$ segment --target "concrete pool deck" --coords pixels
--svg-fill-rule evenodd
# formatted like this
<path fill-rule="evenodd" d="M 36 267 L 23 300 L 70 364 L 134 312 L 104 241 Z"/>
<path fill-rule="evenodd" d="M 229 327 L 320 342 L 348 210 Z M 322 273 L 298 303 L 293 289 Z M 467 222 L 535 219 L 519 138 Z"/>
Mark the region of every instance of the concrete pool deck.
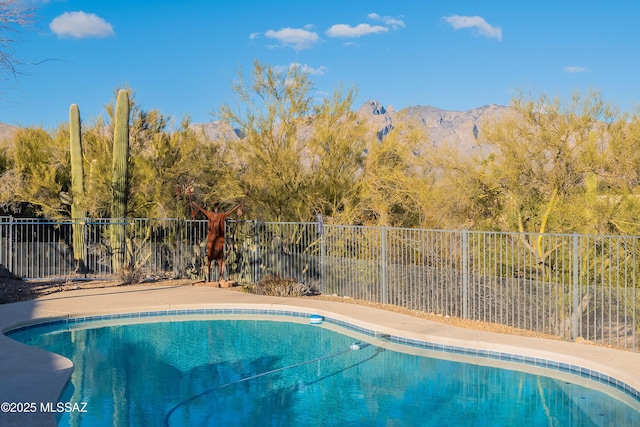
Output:
<path fill-rule="evenodd" d="M 618 380 L 640 391 L 640 353 L 631 352 L 584 344 L 492 333 L 459 328 L 402 314 L 359 305 L 311 299 L 258 296 L 227 289 L 199 286 L 127 286 L 119 287 L 86 289 L 53 294 L 31 301 L 0 305 L 0 331 L 54 319 L 91 316 L 101 314 L 113 314 L 171 310 L 231 308 L 242 308 L 260 310 L 294 311 L 320 315 L 380 333 L 433 343 L 542 359 L 585 368 Z M 3 406 L 0 416 L 0 426 L 36 426 L 55 425 L 55 413 L 41 411 L 42 405 L 52 401 L 54 406 L 73 369 L 71 362 L 66 358 L 16 342 L 2 334 L 0 338 L 0 402 Z M 13 409 L 35 409 L 32 413 L 7 413 L 4 402 L 15 404 Z"/>

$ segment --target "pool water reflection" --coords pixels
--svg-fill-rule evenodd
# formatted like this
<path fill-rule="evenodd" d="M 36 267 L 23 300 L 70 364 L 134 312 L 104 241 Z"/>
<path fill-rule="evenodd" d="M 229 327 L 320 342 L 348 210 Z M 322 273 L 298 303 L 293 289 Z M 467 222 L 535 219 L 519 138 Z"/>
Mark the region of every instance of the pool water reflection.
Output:
<path fill-rule="evenodd" d="M 303 425 L 388 426 L 445 425 L 449 426 L 542 425 L 574 426 L 607 425 L 640 425 L 640 413 L 636 408 L 618 400 L 606 393 L 552 377 L 472 363 L 448 360 L 445 352 L 440 359 L 392 350 L 373 339 L 360 342 L 354 334 L 344 335 L 328 328 L 287 320 L 193 320 L 172 318 L 165 321 L 161 318 L 152 323 L 109 325 L 97 322 L 78 325 L 64 324 L 30 329 L 10 334 L 11 338 L 61 354 L 71 359 L 75 367 L 70 383 L 60 400 L 64 402 L 87 402 L 86 413 L 63 414 L 59 425 L 97 426 L 113 419 L 113 425 L 146 426 L 150 425 L 293 426 Z"/>

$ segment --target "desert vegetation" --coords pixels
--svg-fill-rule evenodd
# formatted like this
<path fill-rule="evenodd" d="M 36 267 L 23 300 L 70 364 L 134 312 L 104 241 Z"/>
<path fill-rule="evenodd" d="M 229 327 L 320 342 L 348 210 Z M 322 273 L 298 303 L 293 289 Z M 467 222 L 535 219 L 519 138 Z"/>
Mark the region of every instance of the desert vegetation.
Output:
<path fill-rule="evenodd" d="M 184 117 L 180 123 L 156 110 L 146 111 L 137 104 L 134 91 L 128 88 L 130 115 L 126 217 L 183 218 L 189 214 L 186 187 L 201 204 L 211 206 L 215 201 L 230 205 L 250 191 L 244 217 L 272 221 L 310 221 L 320 215 L 332 223 L 444 229 L 468 229 L 543 233 L 638 234 L 640 155 L 636 145 L 640 135 L 639 115 L 620 112 L 597 92 L 575 93 L 565 99 L 523 95 L 513 98 L 509 114 L 482 126 L 476 151 L 464 153 L 454 141 L 430 142 L 422 126 L 400 112 L 391 130 L 383 138 L 353 111 L 356 89 L 337 86 L 333 94 L 320 101 L 313 99 L 314 84 L 296 67 L 283 71 L 256 61 L 248 77 L 240 71 L 235 83 L 236 105 L 221 105 L 212 117 L 235 131 L 211 138 Z M 14 137 L 0 145 L 0 210 L 7 215 L 71 218 L 73 206 L 90 217 L 110 217 L 114 197 L 112 171 L 116 96 L 105 107 L 105 115 L 81 126 L 84 191 L 81 206 L 73 199 L 69 123 L 62 123 L 56 128 L 21 127 Z M 527 242 L 534 251 L 536 242 Z"/>

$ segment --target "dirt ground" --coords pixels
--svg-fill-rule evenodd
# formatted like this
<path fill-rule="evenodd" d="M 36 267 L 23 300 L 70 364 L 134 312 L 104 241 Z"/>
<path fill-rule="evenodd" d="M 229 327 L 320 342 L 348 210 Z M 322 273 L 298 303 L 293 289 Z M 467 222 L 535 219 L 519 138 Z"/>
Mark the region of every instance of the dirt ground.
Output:
<path fill-rule="evenodd" d="M 0 304 L 10 303 L 29 300 L 54 293 L 80 289 L 102 288 L 120 286 L 129 286 L 115 280 L 100 281 L 25 281 L 5 278 L 0 278 Z M 503 325 L 442 316 L 403 308 L 391 305 L 385 305 L 343 297 L 327 295 L 320 295 L 311 297 L 300 297 L 304 298 L 311 298 L 353 304 L 358 304 L 401 313 L 429 320 L 464 328 L 485 331 L 523 336 L 538 337 L 549 339 L 559 340 L 560 338 L 531 331 L 519 329 Z M 195 282 L 189 279 L 182 279 L 178 280 L 165 280 L 151 281 L 135 284 L 139 286 L 184 286 L 203 285 L 203 282 Z M 240 287 L 236 287 L 237 291 L 241 291 Z"/>

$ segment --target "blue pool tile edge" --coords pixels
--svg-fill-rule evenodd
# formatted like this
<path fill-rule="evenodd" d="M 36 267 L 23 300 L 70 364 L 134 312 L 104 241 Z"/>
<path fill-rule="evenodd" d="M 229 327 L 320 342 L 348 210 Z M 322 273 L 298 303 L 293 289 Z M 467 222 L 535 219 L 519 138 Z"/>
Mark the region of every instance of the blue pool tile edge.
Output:
<path fill-rule="evenodd" d="M 508 362 L 525 364 L 571 374 L 602 383 L 623 392 L 636 400 L 640 402 L 640 391 L 615 378 L 597 371 L 580 366 L 556 361 L 502 352 L 454 346 L 381 333 L 375 330 L 359 326 L 339 319 L 323 316 L 324 322 L 355 332 L 368 336 L 381 339 L 393 343 L 421 349 L 491 359 Z M 72 325 L 103 321 L 109 321 L 123 319 L 153 318 L 165 316 L 216 315 L 252 315 L 308 318 L 312 315 L 307 312 L 301 312 L 289 310 L 242 308 L 197 308 L 193 309 L 165 310 L 124 313 L 58 318 L 7 329 L 3 333 L 9 337 L 13 334 L 41 327 L 61 325 L 67 324 Z"/>

